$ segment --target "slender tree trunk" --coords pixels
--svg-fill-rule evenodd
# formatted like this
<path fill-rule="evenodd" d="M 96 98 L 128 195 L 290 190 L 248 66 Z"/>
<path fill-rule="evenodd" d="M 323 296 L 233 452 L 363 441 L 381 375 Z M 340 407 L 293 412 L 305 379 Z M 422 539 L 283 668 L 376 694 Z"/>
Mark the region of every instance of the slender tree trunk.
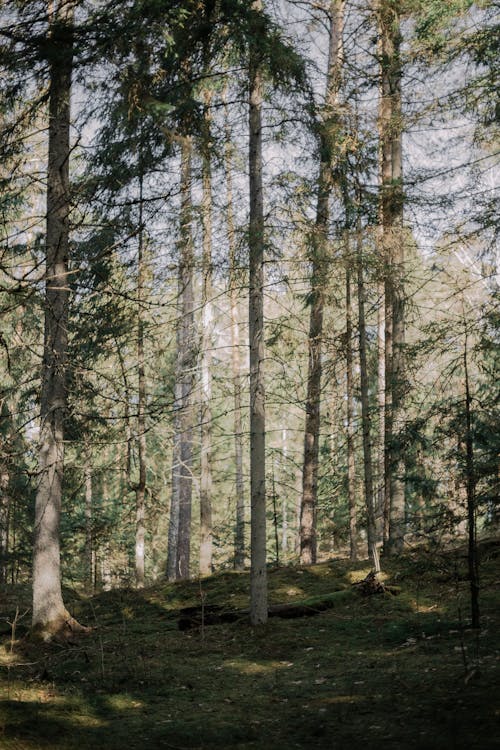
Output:
<path fill-rule="evenodd" d="M 85 493 L 85 568 L 86 588 L 88 593 L 92 594 L 94 590 L 93 541 L 93 498 L 92 475 L 92 451 L 90 445 L 85 444 L 84 463 Z"/>
<path fill-rule="evenodd" d="M 288 496 L 288 491 L 285 484 L 285 491 L 282 492 L 282 503 L 281 507 L 282 511 L 282 525 L 281 546 L 284 560 L 288 550 L 288 504 L 287 500 Z M 288 454 L 288 430 L 283 426 L 282 433 L 282 476 L 286 477 Z"/>
<path fill-rule="evenodd" d="M 470 388 L 468 353 L 468 337 L 466 331 L 465 335 L 463 359 L 464 363 L 465 389 L 466 429 L 466 476 L 467 498 L 468 532 L 468 564 L 470 587 L 471 609 L 471 623 L 473 628 L 480 628 L 479 589 L 479 567 L 476 537 L 476 480 L 472 425 L 472 400 Z"/>
<path fill-rule="evenodd" d="M 19 582 L 19 559 L 17 553 L 17 504 L 14 497 L 11 497 L 9 531 L 10 531 L 8 547 L 12 556 L 12 562 L 10 570 L 10 577 L 11 583 L 15 584 Z"/>
<path fill-rule="evenodd" d="M 120 483 L 119 490 L 123 501 L 127 494 L 132 489 L 131 474 L 132 442 L 131 415 L 130 414 L 130 387 L 121 344 L 115 336 L 114 341 L 121 373 L 123 388 L 123 395 L 122 400 L 124 409 L 123 412 L 123 417 L 125 429 L 125 443 L 122 444 L 120 453 L 121 457 L 120 464 Z"/>
<path fill-rule="evenodd" d="M 180 312 L 177 331 L 177 351 L 174 414 L 174 434 L 171 507 L 169 525 L 169 546 L 167 564 L 167 575 L 170 580 L 189 578 L 192 498 L 193 428 L 193 390 L 196 358 L 194 328 L 193 245 L 191 231 L 192 209 L 191 184 L 191 164 L 192 144 L 189 138 L 185 137 L 182 144 L 181 163 L 181 202 L 180 235 L 179 288 Z"/>
<path fill-rule="evenodd" d="M 363 244 L 361 221 L 358 203 L 358 211 L 356 235 L 358 291 L 358 313 L 361 403 L 364 469 L 364 490 L 367 519 L 368 554 L 375 571 L 380 571 L 375 522 L 372 464 L 371 423 L 369 404 L 369 385 L 367 355 L 367 343 L 365 313 L 366 302 L 363 269 Z"/>
<path fill-rule="evenodd" d="M 233 388 L 234 412 L 235 487 L 236 493 L 236 517 L 234 547 L 234 566 L 236 570 L 243 570 L 245 562 L 245 494 L 243 474 L 243 438 L 242 415 L 242 401 L 241 397 L 242 383 L 240 349 L 240 336 L 238 295 L 238 274 L 236 252 L 236 241 L 234 220 L 232 172 L 232 150 L 231 135 L 226 102 L 225 104 L 225 161 L 227 216 L 227 227 L 229 254 L 229 280 L 231 335 L 231 357 Z"/>
<path fill-rule="evenodd" d="M 43 638 L 49 638 L 72 622 L 70 616 L 63 603 L 61 585 L 59 528 L 64 467 L 64 424 L 67 402 L 66 385 L 69 285 L 68 271 L 69 255 L 69 222 L 70 200 L 69 177 L 70 135 L 70 102 L 73 50 L 72 30 L 73 3 L 59 3 L 52 19 L 50 45 L 57 48 L 57 56 L 52 57 L 50 67 L 46 243 L 46 269 L 44 343 L 40 410 L 39 464 L 35 514 L 33 563 L 33 630 Z"/>
<path fill-rule="evenodd" d="M 8 575 L 9 534 L 10 519 L 11 501 L 9 490 L 10 478 L 10 474 L 7 462 L 0 466 L 0 583 L 6 583 Z"/>
<path fill-rule="evenodd" d="M 351 261 L 350 254 L 347 252 L 346 263 L 346 380 L 346 395 L 347 399 L 346 408 L 347 448 L 347 457 L 348 469 L 347 480 L 349 515 L 350 560 L 357 561 L 357 529 L 356 496 L 355 450 L 354 439 L 355 434 L 354 421 L 354 393 L 352 321 L 351 284 L 351 272 L 350 267 Z"/>
<path fill-rule="evenodd" d="M 376 515 L 379 523 L 377 531 L 378 536 L 385 544 L 388 538 L 389 528 L 389 492 L 386 493 L 385 480 L 385 396 L 386 392 L 385 383 L 385 302 L 384 284 L 379 285 L 379 305 L 377 313 L 377 393 L 378 415 L 378 434 L 377 509 Z"/>
<path fill-rule="evenodd" d="M 317 549 L 316 532 L 316 516 L 320 423 L 321 378 L 322 374 L 321 349 L 321 343 L 323 323 L 323 294 L 317 285 L 318 273 L 313 276 L 312 282 L 316 287 L 312 297 L 308 340 L 309 346 L 308 371 L 304 443 L 303 485 L 300 521 L 300 559 L 303 564 L 311 564 L 316 562 Z"/>
<path fill-rule="evenodd" d="M 303 482 L 300 528 L 300 558 L 303 565 L 316 562 L 316 517 L 319 448 L 322 365 L 321 356 L 323 329 L 324 292 L 328 275 L 327 262 L 327 243 L 329 220 L 329 203 L 333 188 L 332 171 L 334 130 L 330 124 L 335 118 L 343 58 L 343 47 L 342 43 L 344 0 L 332 0 L 330 5 L 331 19 L 327 81 L 322 128 L 320 134 L 320 148 L 321 156 L 319 174 L 316 219 L 312 240 L 311 263 L 311 302 L 308 343 L 309 347 L 304 445 Z"/>
<path fill-rule="evenodd" d="M 212 391 L 212 348 L 213 320 L 212 297 L 212 185 L 210 155 L 210 140 L 211 130 L 209 109 L 211 98 L 210 93 L 205 92 L 205 128 L 202 159 L 202 216 L 203 226 L 202 293 L 202 331 L 201 354 L 201 388 L 202 392 L 201 415 L 201 460 L 200 495 L 200 539 L 199 568 L 201 576 L 212 573 L 212 476 L 211 465 L 212 411 L 211 407 Z"/>
<path fill-rule="evenodd" d="M 239 321 L 238 301 L 234 285 L 231 289 L 231 337 L 234 404 L 234 429 L 235 451 L 235 478 L 236 500 L 236 517 L 234 551 L 234 565 L 236 570 L 243 570 L 245 562 L 245 493 L 243 473 L 243 434 L 241 392 L 242 388 L 241 377 Z"/>
<path fill-rule="evenodd" d="M 173 581 L 177 579 L 177 557 L 179 522 L 180 484 L 180 459 L 181 461 L 180 448 L 181 439 L 180 430 L 180 420 L 182 405 L 182 390 L 179 369 L 179 362 L 177 361 L 176 366 L 176 378 L 174 388 L 174 395 L 173 410 L 174 414 L 173 427 L 172 470 L 170 508 L 168 534 L 168 544 L 166 573 L 169 581 Z M 179 326 L 177 332 L 177 359 L 178 361 L 179 333 Z"/>
<path fill-rule="evenodd" d="M 381 91 L 379 125 L 380 133 L 381 177 L 381 213 L 385 270 L 385 390 L 385 488 L 389 492 L 390 524 L 387 547 L 390 554 L 396 554 L 402 551 L 404 544 L 405 512 L 404 464 L 402 452 L 396 445 L 397 437 L 403 427 L 404 385 L 404 347 L 405 327 L 404 304 L 405 300 L 404 283 L 404 267 L 405 263 L 403 225 L 402 146 L 401 62 L 400 53 L 401 39 L 400 24 L 397 5 L 389 0 L 379 0 L 377 5 L 380 40 Z"/>
<path fill-rule="evenodd" d="M 236 244 L 235 237 L 233 207 L 232 172 L 232 159 L 229 126 L 226 125 L 226 149 L 225 153 L 226 165 L 227 207 L 227 223 L 230 265 L 230 291 L 232 367 L 234 402 L 235 475 L 236 504 L 235 548 L 234 565 L 237 570 L 243 570 L 245 559 L 245 498 L 243 472 L 243 438 L 241 397 L 242 385 L 240 354 L 240 344 Z"/>
<path fill-rule="evenodd" d="M 250 206 L 249 229 L 249 339 L 250 361 L 250 480 L 251 502 L 251 550 L 250 617 L 252 625 L 266 623 L 268 615 L 267 593 L 266 514 L 265 408 L 264 369 L 264 309 L 263 298 L 264 276 L 264 226 L 262 168 L 262 115 L 263 85 L 257 50 L 253 45 L 250 55 L 249 78 L 249 188 Z M 254 0 L 252 7 L 257 11 L 261 10 L 261 0 Z"/>
<path fill-rule="evenodd" d="M 135 555 L 135 567 L 136 585 L 139 589 L 145 586 L 145 507 L 146 485 L 146 388 L 144 338 L 144 306 L 145 272 L 143 218 L 143 179 L 141 174 L 140 178 L 139 201 L 139 222 L 137 272 L 137 353 L 138 375 L 138 410 L 137 417 L 139 478 L 135 488 L 136 502 Z"/>
<path fill-rule="evenodd" d="M 457 473 L 451 483 L 452 485 L 448 505 L 449 509 L 453 515 L 453 532 L 461 536 L 466 536 L 468 528 L 468 506 L 467 481 L 464 477 Z M 462 439 L 459 436 L 457 447 L 457 453 L 460 453 L 463 449 Z"/>

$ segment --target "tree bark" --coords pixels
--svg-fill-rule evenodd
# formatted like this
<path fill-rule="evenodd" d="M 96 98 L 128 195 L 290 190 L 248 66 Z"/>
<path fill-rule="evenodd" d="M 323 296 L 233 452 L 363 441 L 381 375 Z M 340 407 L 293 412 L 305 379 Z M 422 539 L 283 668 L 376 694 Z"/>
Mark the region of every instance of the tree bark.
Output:
<path fill-rule="evenodd" d="M 471 623 L 473 628 L 480 628 L 479 587 L 479 566 L 476 536 L 476 478 L 472 423 L 472 399 L 470 387 L 468 352 L 468 337 L 466 329 L 465 335 L 463 359 L 464 365 L 465 394 L 466 428 L 466 477 L 467 499 L 468 533 L 468 567 L 470 587 L 471 611 Z"/>
<path fill-rule="evenodd" d="M 383 540 L 384 545 L 388 539 L 389 527 L 389 494 L 386 490 L 385 481 L 385 396 L 386 392 L 385 383 L 385 302 L 384 283 L 379 283 L 379 305 L 377 313 L 377 394 L 378 416 L 377 475 L 377 505 L 376 520 L 380 526 L 377 530 L 378 538 Z"/>
<path fill-rule="evenodd" d="M 137 272 L 137 354 L 138 376 L 138 406 L 137 417 L 139 478 L 135 488 L 136 502 L 135 556 L 135 572 L 137 588 L 143 588 L 145 584 L 145 512 L 146 478 L 146 388 L 144 343 L 144 302 L 145 270 L 143 218 L 143 177 L 141 172 L 139 190 L 139 220 L 138 243 Z"/>
<path fill-rule="evenodd" d="M 396 4 L 387 0 L 380 0 L 377 4 L 380 44 L 380 67 L 381 89 L 379 122 L 381 169 L 381 215 L 385 272 L 385 437 L 385 487 L 389 497 L 390 524 L 387 545 L 389 554 L 401 553 L 404 545 L 405 507 L 404 465 L 402 452 L 395 442 L 403 427 L 404 381 L 405 306 L 404 277 L 405 253 L 403 229 L 402 136 L 402 118 L 401 85 L 402 72 L 400 52 L 401 38 L 399 14 Z"/>
<path fill-rule="evenodd" d="M 289 541 L 288 536 L 288 492 L 286 488 L 282 493 L 282 501 L 281 505 L 282 515 L 282 523 L 281 546 L 284 560 L 288 552 L 288 545 Z M 285 477 L 287 472 L 288 452 L 288 431 L 286 427 L 282 427 L 282 476 Z"/>
<path fill-rule="evenodd" d="M 369 402 L 369 385 L 367 355 L 367 344 L 365 314 L 366 301 L 363 268 L 363 244 L 360 210 L 360 205 L 358 200 L 358 212 L 356 233 L 358 304 L 359 349 L 360 365 L 361 405 L 364 470 L 364 491 L 367 516 L 367 530 L 368 554 L 375 571 L 379 573 L 380 567 L 377 546 L 374 505 L 372 458 L 371 425 Z"/>
<path fill-rule="evenodd" d="M 234 544 L 234 566 L 236 570 L 243 570 L 245 562 L 245 493 L 243 473 L 243 438 L 242 415 L 242 382 L 240 348 L 240 319 L 238 301 L 238 274 L 236 252 L 236 240 L 234 220 L 232 171 L 232 145 L 227 106 L 225 101 L 225 160 L 228 246 L 229 252 L 229 286 L 231 330 L 231 357 L 233 388 L 234 414 L 234 444 L 235 466 L 236 514 Z"/>
<path fill-rule="evenodd" d="M 329 204 L 333 188 L 332 171 L 334 130 L 335 112 L 338 96 L 343 58 L 343 47 L 342 43 L 344 0 L 332 0 L 330 7 L 331 18 L 329 46 L 329 55 L 325 101 L 320 136 L 320 165 L 318 181 L 318 194 L 315 226 L 311 240 L 311 280 L 308 365 L 304 446 L 303 481 L 300 527 L 300 559 L 303 564 L 315 563 L 317 554 L 316 520 L 321 397 L 323 320 L 324 292 L 327 279 Z"/>
<path fill-rule="evenodd" d="M 249 75 L 249 195 L 250 205 L 249 228 L 249 340 L 250 362 L 250 480 L 251 502 L 251 564 L 250 587 L 250 620 L 253 625 L 266 623 L 268 616 L 268 604 L 266 556 L 266 495 L 265 424 L 264 351 L 264 312 L 263 297 L 264 275 L 264 226 L 262 168 L 262 114 L 263 84 L 257 48 L 253 45 L 250 52 Z M 252 7 L 257 11 L 261 11 L 261 0 L 254 0 Z"/>
<path fill-rule="evenodd" d="M 350 253 L 346 252 L 346 300 L 346 419 L 347 441 L 347 480 L 349 515 L 350 560 L 357 561 L 357 528 L 356 495 L 355 448 L 354 439 L 355 432 L 354 425 L 354 393 L 352 319 Z"/>
<path fill-rule="evenodd" d="M 180 311 L 177 330 L 177 347 L 174 413 L 174 432 L 171 504 L 169 526 L 169 544 L 167 564 L 167 575 L 170 580 L 189 578 L 192 498 L 193 428 L 193 392 L 196 358 L 194 327 L 193 244 L 191 231 L 192 211 L 191 182 L 191 165 L 192 145 L 189 137 L 184 137 L 181 149 L 181 198 L 179 275 L 178 292 L 180 303 Z"/>
<path fill-rule="evenodd" d="M 8 575 L 9 537 L 11 498 L 9 493 L 10 475 L 8 464 L 6 459 L 2 459 L 2 465 L 0 465 L 0 583 L 6 583 Z"/>
<path fill-rule="evenodd" d="M 73 3 L 59 3 L 51 20 L 50 47 L 57 47 L 58 54 L 51 59 L 50 67 L 46 240 L 45 307 L 44 340 L 40 411 L 41 420 L 39 446 L 38 484 L 36 498 L 33 561 L 33 608 L 32 621 L 33 631 L 47 639 L 62 630 L 72 620 L 63 603 L 61 584 L 59 527 L 64 466 L 64 422 L 67 405 L 66 378 L 68 332 L 69 271 L 69 223 L 70 201 L 69 175 L 70 137 L 70 104 L 73 50 Z"/>
<path fill-rule="evenodd" d="M 202 284 L 202 330 L 201 353 L 201 394 L 202 400 L 200 413 L 201 429 L 201 454 L 200 499 L 200 536 L 199 569 L 201 575 L 209 575 L 212 571 L 212 476 L 211 465 L 212 437 L 212 353 L 213 317 L 212 294 L 212 184 L 210 154 L 211 123 L 209 111 L 211 96 L 208 90 L 205 94 L 205 129 L 202 146 L 202 211 L 203 233 Z"/>
<path fill-rule="evenodd" d="M 90 444 L 85 445 L 84 461 L 85 497 L 85 570 L 86 588 L 88 593 L 92 594 L 94 590 L 94 567 L 93 563 L 94 559 L 93 548 L 93 498 L 92 475 L 92 452 Z"/>

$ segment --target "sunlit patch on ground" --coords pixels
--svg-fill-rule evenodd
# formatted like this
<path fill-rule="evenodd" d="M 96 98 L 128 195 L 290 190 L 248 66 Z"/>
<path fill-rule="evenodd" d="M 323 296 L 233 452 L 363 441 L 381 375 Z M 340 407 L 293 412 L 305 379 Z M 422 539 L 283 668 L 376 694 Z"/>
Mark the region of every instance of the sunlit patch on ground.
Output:
<path fill-rule="evenodd" d="M 80 621 L 98 626 L 91 634 L 74 644 L 37 647 L 17 636 L 11 647 L 12 632 L 6 623 L 23 603 L 11 595 L 0 598 L 0 622 L 6 624 L 0 635 L 0 750 L 34 750 L 142 750 L 146 748 L 192 748 L 254 750 L 261 748 L 323 748 L 345 750 L 363 746 L 375 749 L 456 750 L 492 750 L 496 743 L 499 634 L 496 560 L 492 557 L 483 563 L 481 598 L 483 628 L 479 634 L 466 628 L 469 596 L 464 557 L 457 577 L 456 556 L 447 560 L 441 553 L 438 572 L 426 554 L 382 562 L 389 584 L 397 577 L 400 594 L 362 597 L 351 583 L 364 577 L 370 568 L 338 560 L 317 565 L 314 570 L 286 568 L 273 570 L 269 576 L 271 604 L 334 598 L 336 606 L 314 616 L 286 620 L 273 617 L 263 628 L 251 628 L 246 619 L 182 632 L 178 629 L 179 609 L 200 604 L 200 581 L 162 584 L 140 592 L 129 590 L 107 592 L 88 600 L 74 596 L 73 608 Z M 248 573 L 222 574 L 201 581 L 206 601 L 228 609 L 248 606 Z M 14 592 L 29 602 L 29 590 L 25 587 Z"/>

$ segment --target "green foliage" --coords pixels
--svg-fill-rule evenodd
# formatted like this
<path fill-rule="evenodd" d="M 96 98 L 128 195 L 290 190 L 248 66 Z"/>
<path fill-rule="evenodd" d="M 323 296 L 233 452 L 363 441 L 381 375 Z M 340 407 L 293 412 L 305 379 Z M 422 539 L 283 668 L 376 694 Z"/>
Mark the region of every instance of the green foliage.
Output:
<path fill-rule="evenodd" d="M 414 14 L 416 21 L 415 31 L 417 40 L 422 50 L 433 55 L 443 55 L 450 46 L 450 35 L 452 28 L 456 25 L 457 19 L 470 9 L 473 4 L 471 0 L 411 0 L 409 4 L 409 10 Z"/>

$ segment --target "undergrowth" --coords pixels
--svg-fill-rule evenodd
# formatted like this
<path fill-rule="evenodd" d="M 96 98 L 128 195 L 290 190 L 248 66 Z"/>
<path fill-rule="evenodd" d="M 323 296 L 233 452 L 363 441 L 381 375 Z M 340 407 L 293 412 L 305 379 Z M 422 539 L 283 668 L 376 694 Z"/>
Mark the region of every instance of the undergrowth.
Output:
<path fill-rule="evenodd" d="M 498 619 L 497 543 L 484 547 L 481 577 L 482 630 L 478 632 L 468 629 L 468 587 L 463 549 L 435 552 L 423 550 L 383 563 L 383 578 L 399 587 L 401 593 L 362 597 L 352 584 L 368 572 L 366 565 L 335 560 L 307 568 L 282 568 L 269 570 L 270 603 L 315 601 L 336 591 L 344 591 L 333 608 L 316 616 L 291 619 L 271 618 L 266 626 L 252 629 L 245 617 L 231 624 L 206 626 L 185 632 L 178 630 L 179 609 L 204 603 L 242 611 L 248 607 L 248 573 L 225 572 L 200 581 L 156 585 L 143 591 L 123 590 L 103 593 L 88 599 L 66 590 L 66 600 L 77 619 L 95 628 L 90 635 L 72 644 L 35 645 L 22 635 L 29 622 L 29 588 L 21 586 L 2 588 L 0 607 L 0 748 L 20 750 L 87 748 L 113 750 L 148 748 L 386 748 L 485 749 L 497 747 Z M 17 615 L 15 635 L 11 626 Z"/>

